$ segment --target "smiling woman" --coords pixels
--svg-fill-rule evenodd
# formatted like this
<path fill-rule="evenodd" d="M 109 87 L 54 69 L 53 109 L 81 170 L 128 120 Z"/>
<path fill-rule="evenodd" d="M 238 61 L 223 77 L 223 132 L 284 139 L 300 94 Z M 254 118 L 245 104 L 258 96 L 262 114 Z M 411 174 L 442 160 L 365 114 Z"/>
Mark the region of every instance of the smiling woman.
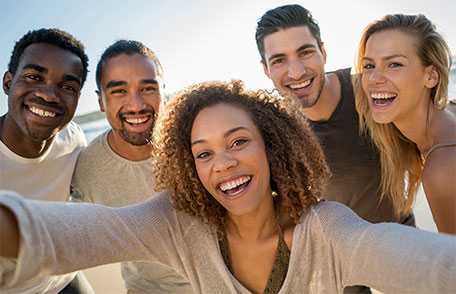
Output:
<path fill-rule="evenodd" d="M 358 55 L 357 71 L 361 76 L 361 81 L 357 85 L 356 103 L 360 118 L 361 128 L 369 133 L 380 151 L 382 170 L 382 191 L 392 196 L 397 213 L 410 211 L 415 198 L 416 192 L 421 180 L 437 227 L 440 232 L 456 234 L 456 176 L 453 171 L 456 166 L 456 104 L 448 101 L 449 72 L 451 64 L 451 54 L 446 42 L 436 30 L 434 25 L 423 15 L 404 15 L 398 14 L 386 16 L 382 19 L 371 24 L 367 27 L 361 39 Z"/>
<path fill-rule="evenodd" d="M 396 224 L 369 224 L 343 205 L 321 199 L 328 171 L 319 146 L 299 109 L 267 93 L 245 90 L 240 82 L 207 82 L 189 88 L 177 94 L 160 115 L 154 135 L 157 184 L 168 191 L 138 205 L 115 209 L 97 205 L 81 204 L 64 205 L 26 201 L 10 193 L 0 192 L 0 217 L 0 243 L 9 245 L 0 247 L 0 255 L 16 258 L 16 268 L 0 259 L 0 289 L 44 274 L 65 272 L 112 262 L 132 260 L 158 262 L 174 269 L 189 281 L 194 293 L 343 293 L 344 286 L 366 285 L 387 293 L 452 293 L 456 291 L 456 237 L 421 231 Z M 7 243 L 19 235 L 21 247 Z"/>

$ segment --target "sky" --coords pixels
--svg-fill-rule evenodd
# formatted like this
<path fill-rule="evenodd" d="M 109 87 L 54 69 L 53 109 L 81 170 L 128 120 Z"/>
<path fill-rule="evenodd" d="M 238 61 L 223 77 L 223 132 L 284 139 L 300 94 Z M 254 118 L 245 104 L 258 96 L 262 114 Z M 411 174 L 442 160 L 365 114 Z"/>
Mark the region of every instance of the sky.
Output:
<path fill-rule="evenodd" d="M 0 26 L 3 30 L 0 35 L 0 71 L 5 72 L 15 42 L 29 30 L 55 27 L 67 31 L 83 42 L 90 60 L 89 74 L 78 105 L 77 115 L 99 109 L 95 92 L 95 67 L 104 49 L 118 39 L 134 39 L 142 42 L 157 54 L 164 68 L 166 91 L 171 93 L 191 84 L 208 80 L 242 79 L 249 88 L 272 88 L 272 83 L 264 76 L 254 37 L 257 20 L 268 10 L 284 4 L 299 4 L 310 10 L 320 25 L 322 37 L 328 55 L 326 70 L 333 70 L 353 65 L 358 42 L 362 31 L 367 24 L 389 13 L 424 14 L 435 23 L 439 32 L 445 37 L 454 55 L 456 51 L 456 0 L 417 0 L 413 1 L 399 0 L 294 1 L 250 0 L 213 1 L 205 0 L 134 0 L 64 1 L 2 0 L 2 14 L 0 18 Z M 7 96 L 2 92 L 0 96 L 0 114 L 6 112 Z"/>

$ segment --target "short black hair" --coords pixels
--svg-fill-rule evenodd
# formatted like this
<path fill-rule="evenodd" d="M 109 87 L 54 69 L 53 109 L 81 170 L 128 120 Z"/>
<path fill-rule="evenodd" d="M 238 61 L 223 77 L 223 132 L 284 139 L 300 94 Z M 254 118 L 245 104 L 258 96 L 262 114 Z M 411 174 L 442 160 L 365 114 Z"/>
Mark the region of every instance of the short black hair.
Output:
<path fill-rule="evenodd" d="M 101 82 L 102 68 L 105 63 L 110 59 L 114 57 L 118 56 L 122 54 L 130 55 L 139 54 L 144 56 L 148 58 L 153 61 L 155 65 L 156 74 L 159 78 L 163 76 L 163 70 L 159 60 L 155 53 L 141 42 L 134 40 L 118 40 L 111 45 L 103 52 L 101 57 L 97 65 L 96 70 L 96 82 L 98 90 L 101 91 Z"/>
<path fill-rule="evenodd" d="M 291 5 L 286 5 L 275 8 L 268 11 L 263 15 L 257 23 L 255 38 L 256 38 L 257 46 L 263 62 L 265 62 L 264 57 L 264 39 L 265 37 L 282 29 L 301 26 L 307 26 L 314 37 L 317 41 L 320 49 L 321 49 L 321 38 L 319 25 L 308 9 L 296 4 Z"/>
<path fill-rule="evenodd" d="M 14 75 L 20 62 L 20 59 L 25 49 L 30 45 L 37 43 L 44 43 L 53 45 L 73 53 L 79 57 L 83 66 L 83 74 L 81 84 L 82 86 L 87 78 L 89 57 L 86 55 L 84 45 L 72 35 L 59 29 L 53 28 L 48 29 L 46 28 L 41 28 L 41 29 L 30 31 L 20 38 L 15 44 L 8 67 L 9 72 Z"/>

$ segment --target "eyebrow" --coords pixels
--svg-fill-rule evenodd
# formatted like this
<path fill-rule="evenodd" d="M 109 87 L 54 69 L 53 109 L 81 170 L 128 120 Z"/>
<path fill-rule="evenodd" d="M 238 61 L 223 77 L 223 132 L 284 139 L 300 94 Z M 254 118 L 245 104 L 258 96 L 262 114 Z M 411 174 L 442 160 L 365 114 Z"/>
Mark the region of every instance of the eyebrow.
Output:
<path fill-rule="evenodd" d="M 48 71 L 45 67 L 35 64 L 27 64 L 22 68 L 25 69 L 31 69 L 37 71 L 41 73 L 47 73 Z"/>
<path fill-rule="evenodd" d="M 305 44 L 301 46 L 295 51 L 298 52 L 311 48 L 316 48 L 316 46 L 312 44 Z M 276 53 L 278 54 L 274 54 L 268 58 L 268 61 L 270 61 L 276 58 L 283 57 L 286 55 L 282 53 Z"/>
<path fill-rule="evenodd" d="M 80 86 L 82 82 L 81 83 L 81 78 L 73 75 L 67 74 L 64 75 L 64 80 L 67 81 L 73 81 L 79 84 Z"/>
<path fill-rule="evenodd" d="M 124 81 L 111 80 L 106 84 L 106 88 L 111 88 L 119 86 L 127 85 L 128 84 Z"/>
<path fill-rule="evenodd" d="M 145 79 L 141 80 L 141 83 L 144 84 L 153 84 L 158 85 L 158 80 L 154 79 Z"/>
<path fill-rule="evenodd" d="M 48 73 L 48 69 L 42 66 L 35 64 L 27 64 L 22 68 L 25 69 L 30 69 L 44 74 Z M 66 81 L 73 81 L 81 85 L 81 78 L 77 76 L 69 74 L 65 74 L 63 78 Z"/>
<path fill-rule="evenodd" d="M 228 130 L 224 135 L 224 138 L 226 138 L 233 133 L 238 131 L 241 130 L 249 130 L 245 127 L 241 126 Z M 201 139 L 197 140 L 196 140 L 191 143 L 191 146 L 193 146 L 197 144 L 205 142 L 207 140 Z"/>
<path fill-rule="evenodd" d="M 106 86 L 107 89 L 119 86 L 126 86 L 128 83 L 125 81 L 112 80 L 108 82 Z M 151 84 L 158 85 L 158 81 L 155 79 L 144 79 L 139 82 L 142 84 Z"/>
<path fill-rule="evenodd" d="M 380 58 L 384 60 L 389 60 L 395 58 L 401 57 L 402 58 L 408 59 L 408 57 L 402 54 L 395 54 L 387 56 Z M 367 57 L 366 56 L 362 58 L 364 59 L 362 60 L 366 60 L 373 61 L 373 58 Z"/>

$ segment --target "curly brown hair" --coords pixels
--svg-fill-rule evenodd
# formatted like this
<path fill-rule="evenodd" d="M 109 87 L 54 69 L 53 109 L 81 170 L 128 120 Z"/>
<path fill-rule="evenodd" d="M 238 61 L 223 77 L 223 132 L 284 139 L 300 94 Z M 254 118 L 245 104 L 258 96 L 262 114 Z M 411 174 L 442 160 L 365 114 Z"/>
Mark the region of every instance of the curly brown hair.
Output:
<path fill-rule="evenodd" d="M 158 190 L 167 190 L 171 192 L 171 200 L 175 208 L 199 218 L 204 222 L 215 226 L 219 233 L 223 231 L 226 221 L 226 209 L 214 199 L 203 186 L 198 177 L 191 149 L 191 129 L 196 116 L 202 109 L 222 103 L 232 105 L 246 111 L 262 135 L 270 168 L 272 190 L 278 192 L 278 197 L 273 197 L 277 215 L 287 213 L 295 224 L 307 208 L 319 201 L 326 181 L 329 176 L 329 171 L 322 151 L 313 133 L 308 126 L 305 118 L 296 106 L 282 100 L 273 94 L 262 91 L 247 91 L 240 81 L 223 82 L 213 81 L 195 85 L 181 91 L 169 102 L 159 116 L 154 133 L 154 155 L 156 159 L 154 170 Z"/>

